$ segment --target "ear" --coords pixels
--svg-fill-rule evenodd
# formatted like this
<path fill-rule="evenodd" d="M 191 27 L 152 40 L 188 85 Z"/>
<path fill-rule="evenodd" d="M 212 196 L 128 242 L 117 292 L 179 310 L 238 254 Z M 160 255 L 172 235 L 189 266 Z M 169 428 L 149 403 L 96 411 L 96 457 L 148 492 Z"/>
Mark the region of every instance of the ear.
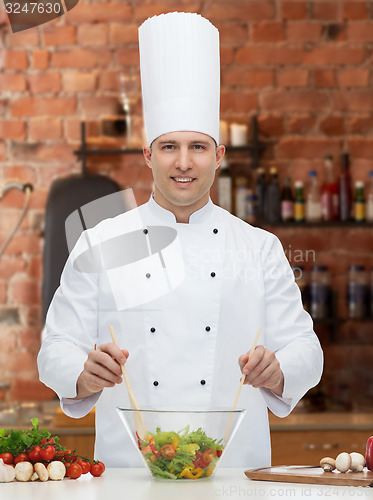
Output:
<path fill-rule="evenodd" d="M 152 156 L 152 152 L 151 147 L 147 146 L 144 146 L 143 148 L 143 152 L 144 158 L 146 163 L 149 168 L 152 168 L 152 162 L 151 160 Z"/>
<path fill-rule="evenodd" d="M 217 170 L 220 166 L 224 156 L 226 150 L 224 145 L 220 145 L 216 147 L 216 168 Z"/>

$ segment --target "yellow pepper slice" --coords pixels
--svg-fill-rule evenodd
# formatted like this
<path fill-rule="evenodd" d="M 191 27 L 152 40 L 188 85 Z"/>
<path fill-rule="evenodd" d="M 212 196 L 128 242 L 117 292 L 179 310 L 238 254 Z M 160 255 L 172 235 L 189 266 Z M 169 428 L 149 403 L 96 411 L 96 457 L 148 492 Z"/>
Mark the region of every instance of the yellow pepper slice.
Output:
<path fill-rule="evenodd" d="M 183 469 L 183 470 L 179 475 L 179 477 L 184 477 L 190 479 L 197 479 L 203 475 L 203 470 L 200 468 L 196 468 L 196 469 L 189 467 L 187 467 Z"/>

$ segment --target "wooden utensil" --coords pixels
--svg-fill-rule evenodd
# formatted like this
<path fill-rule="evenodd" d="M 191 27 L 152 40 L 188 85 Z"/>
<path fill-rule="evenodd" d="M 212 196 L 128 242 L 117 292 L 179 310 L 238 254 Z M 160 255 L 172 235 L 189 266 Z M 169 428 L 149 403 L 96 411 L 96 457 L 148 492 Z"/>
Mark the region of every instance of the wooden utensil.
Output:
<path fill-rule="evenodd" d="M 237 404 L 240 394 L 246 375 L 244 373 L 241 378 L 239 387 L 232 411 L 236 409 Z M 249 355 L 249 359 L 254 351 L 256 346 L 258 342 L 261 331 L 260 327 L 258 330 L 251 349 Z M 231 423 L 233 416 L 231 413 L 228 423 L 224 438 L 225 443 L 226 442 Z"/>
<path fill-rule="evenodd" d="M 133 416 L 138 436 L 141 439 L 145 439 L 147 433 L 143 415 L 141 411 L 136 398 L 133 391 L 126 369 L 124 364 L 120 364 L 127 389 L 131 407 L 134 411 Z M 119 348 L 114 328 L 111 324 L 109 327 L 113 343 Z"/>

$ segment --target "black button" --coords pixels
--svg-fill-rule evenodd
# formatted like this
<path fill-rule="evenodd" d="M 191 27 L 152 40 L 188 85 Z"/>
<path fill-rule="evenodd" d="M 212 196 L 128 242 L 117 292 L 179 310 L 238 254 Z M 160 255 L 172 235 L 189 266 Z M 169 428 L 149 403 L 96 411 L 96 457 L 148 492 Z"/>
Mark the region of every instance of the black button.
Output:
<path fill-rule="evenodd" d="M 211 272 L 211 277 L 215 277 L 216 275 L 216 273 L 215 272 Z"/>
<path fill-rule="evenodd" d="M 200 381 L 201 385 L 205 385 L 206 383 L 206 381 L 204 380 L 202 380 Z"/>
<path fill-rule="evenodd" d="M 148 234 L 148 230 L 146 229 L 144 229 L 143 232 L 144 234 Z"/>
<path fill-rule="evenodd" d="M 154 381 L 153 384 L 154 386 L 158 386 L 159 385 L 158 381 Z"/>
<path fill-rule="evenodd" d="M 213 231 L 214 234 L 217 234 L 218 233 L 218 229 L 216 228 L 214 228 Z"/>
<path fill-rule="evenodd" d="M 156 330 L 154 327 L 151 327 L 150 330 L 150 332 L 154 333 Z"/>
<path fill-rule="evenodd" d="M 146 275 L 146 278 L 150 278 L 151 276 L 150 272 L 149 274 L 148 272 Z"/>
<path fill-rule="evenodd" d="M 208 333 L 211 329 L 210 326 L 206 326 L 205 329 Z"/>

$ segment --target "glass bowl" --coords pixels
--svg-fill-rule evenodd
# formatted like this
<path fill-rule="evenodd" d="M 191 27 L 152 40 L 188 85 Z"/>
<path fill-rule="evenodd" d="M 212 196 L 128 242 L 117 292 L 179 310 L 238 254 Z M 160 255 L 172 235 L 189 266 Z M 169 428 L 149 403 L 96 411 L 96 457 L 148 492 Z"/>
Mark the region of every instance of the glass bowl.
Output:
<path fill-rule="evenodd" d="M 176 480 L 199 480 L 213 477 L 216 468 L 230 443 L 242 420 L 246 410 L 240 409 L 184 410 L 144 409 L 138 410 L 121 408 L 116 409 L 134 445 L 140 454 L 147 470 L 155 479 Z"/>

